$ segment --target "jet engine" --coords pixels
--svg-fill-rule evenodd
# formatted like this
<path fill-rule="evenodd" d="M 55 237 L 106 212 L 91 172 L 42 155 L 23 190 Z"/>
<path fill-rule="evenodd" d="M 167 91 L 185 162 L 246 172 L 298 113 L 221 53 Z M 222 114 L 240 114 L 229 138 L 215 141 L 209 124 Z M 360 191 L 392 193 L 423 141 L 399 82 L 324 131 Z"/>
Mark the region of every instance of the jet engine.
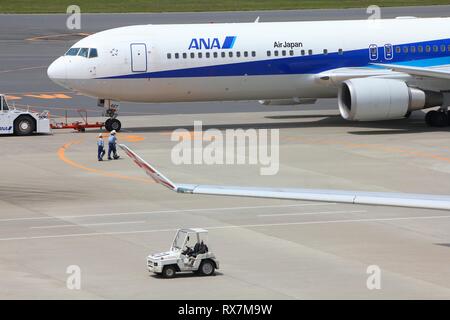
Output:
<path fill-rule="evenodd" d="M 373 78 L 357 78 L 344 81 L 339 89 L 338 96 L 338 102 L 340 113 L 344 119 L 358 121 L 368 121 L 398 119 L 403 118 L 412 111 L 423 109 L 436 106 L 441 106 L 443 102 L 443 97 L 442 93 L 422 90 L 410 87 L 403 81 L 391 79 Z"/>

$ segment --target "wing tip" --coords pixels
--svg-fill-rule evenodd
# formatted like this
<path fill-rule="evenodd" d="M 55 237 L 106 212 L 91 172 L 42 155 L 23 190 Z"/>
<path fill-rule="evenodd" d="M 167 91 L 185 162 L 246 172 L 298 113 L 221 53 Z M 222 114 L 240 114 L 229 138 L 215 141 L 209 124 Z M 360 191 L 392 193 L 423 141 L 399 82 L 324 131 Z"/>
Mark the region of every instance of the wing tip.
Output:
<path fill-rule="evenodd" d="M 127 154 L 127 156 L 131 158 L 135 164 L 145 171 L 156 183 L 160 184 L 173 191 L 178 191 L 178 186 L 160 172 L 153 166 L 147 162 L 127 146 L 124 144 L 118 144 L 121 149 Z"/>

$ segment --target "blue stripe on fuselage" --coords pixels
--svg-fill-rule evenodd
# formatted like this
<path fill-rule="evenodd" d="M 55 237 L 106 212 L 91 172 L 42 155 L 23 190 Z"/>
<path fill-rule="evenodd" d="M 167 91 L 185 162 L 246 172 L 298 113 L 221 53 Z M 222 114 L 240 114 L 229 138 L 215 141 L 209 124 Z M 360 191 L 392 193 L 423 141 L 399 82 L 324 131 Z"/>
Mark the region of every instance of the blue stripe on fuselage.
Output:
<path fill-rule="evenodd" d="M 97 78 L 100 79 L 128 79 L 151 78 L 171 78 L 204 77 L 242 76 L 275 75 L 314 74 L 333 69 L 347 67 L 369 67 L 371 63 L 398 64 L 413 66 L 425 67 L 450 64 L 450 51 L 448 46 L 450 43 L 450 39 L 437 40 L 397 45 L 393 45 L 393 58 L 389 60 L 384 59 L 384 47 L 378 47 L 378 59 L 373 61 L 369 59 L 369 48 L 347 51 L 345 51 L 342 55 L 336 52 L 332 53 L 290 57 L 244 62 L 231 63 L 218 65 L 150 72 L 138 73 L 116 76 Z M 416 53 L 403 53 L 403 46 L 416 46 Z M 424 46 L 423 52 L 417 52 L 417 46 Z M 445 45 L 446 49 L 443 53 L 440 49 L 440 45 Z M 402 46 L 402 51 L 398 54 L 395 49 Z M 431 46 L 431 52 L 426 52 L 426 46 Z M 433 46 L 438 46 L 438 52 L 433 52 Z M 264 51 L 259 54 L 265 54 Z M 281 53 L 282 50 L 277 50 Z"/>

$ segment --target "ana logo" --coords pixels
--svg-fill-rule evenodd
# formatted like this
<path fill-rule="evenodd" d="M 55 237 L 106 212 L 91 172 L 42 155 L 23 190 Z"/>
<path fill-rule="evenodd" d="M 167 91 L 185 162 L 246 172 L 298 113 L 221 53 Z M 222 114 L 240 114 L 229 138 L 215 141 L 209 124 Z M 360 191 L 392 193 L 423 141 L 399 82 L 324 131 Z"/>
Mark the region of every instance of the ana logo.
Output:
<path fill-rule="evenodd" d="M 0 127 L 0 131 L 10 131 L 12 128 L 12 126 L 8 126 L 10 127 Z"/>
<path fill-rule="evenodd" d="M 236 36 L 227 36 L 223 42 L 223 43 L 220 42 L 218 38 L 193 38 L 190 43 L 189 48 L 189 50 L 194 49 L 200 50 L 205 49 L 232 49 L 234 45 L 236 38 Z"/>

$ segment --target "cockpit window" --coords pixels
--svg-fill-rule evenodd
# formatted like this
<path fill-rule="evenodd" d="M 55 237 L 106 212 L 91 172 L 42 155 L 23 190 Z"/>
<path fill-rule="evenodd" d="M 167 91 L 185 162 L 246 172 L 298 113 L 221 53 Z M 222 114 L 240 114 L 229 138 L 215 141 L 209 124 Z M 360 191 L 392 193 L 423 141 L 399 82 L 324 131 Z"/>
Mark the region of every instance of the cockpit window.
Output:
<path fill-rule="evenodd" d="M 76 56 L 78 53 L 80 49 L 81 48 L 70 48 L 66 53 L 65 55 L 68 56 Z"/>
<path fill-rule="evenodd" d="M 98 57 L 98 53 L 96 48 L 91 48 L 89 54 L 89 58 L 93 58 Z"/>
<path fill-rule="evenodd" d="M 82 56 L 87 58 L 88 56 L 89 49 L 87 48 L 81 48 L 78 54 L 78 56 Z"/>

